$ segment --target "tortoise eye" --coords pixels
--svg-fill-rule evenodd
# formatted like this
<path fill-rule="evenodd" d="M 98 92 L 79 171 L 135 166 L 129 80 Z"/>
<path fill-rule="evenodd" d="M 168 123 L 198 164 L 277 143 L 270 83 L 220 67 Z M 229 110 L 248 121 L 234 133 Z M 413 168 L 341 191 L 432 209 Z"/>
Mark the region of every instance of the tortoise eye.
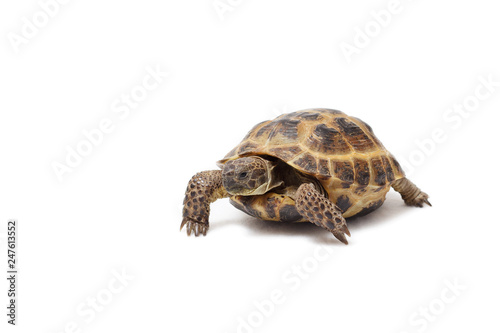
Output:
<path fill-rule="evenodd" d="M 243 179 L 247 177 L 248 175 L 248 173 L 246 172 L 241 172 L 238 176 L 239 179 Z"/>

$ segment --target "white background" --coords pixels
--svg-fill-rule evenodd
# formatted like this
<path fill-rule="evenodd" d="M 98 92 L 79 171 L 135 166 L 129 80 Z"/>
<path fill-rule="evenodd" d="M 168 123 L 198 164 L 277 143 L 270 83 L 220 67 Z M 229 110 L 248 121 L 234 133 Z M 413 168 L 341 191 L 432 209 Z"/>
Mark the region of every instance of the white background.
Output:
<path fill-rule="evenodd" d="M 390 8 L 389 1 L 223 1 L 232 9 L 219 14 L 211 1 L 72 1 L 62 4 L 42 28 L 15 47 L 11 36 L 22 36 L 24 26 L 43 10 L 35 0 L 1 2 L 0 15 L 2 41 L 0 45 L 0 174 L 1 268 L 6 270 L 6 222 L 11 217 L 19 220 L 18 326 L 11 332 L 424 332 L 498 331 L 499 289 L 498 146 L 500 57 L 498 9 L 492 1 L 401 1 L 397 12 L 381 27 L 372 14 Z M 185 185 L 197 171 L 217 168 L 214 163 L 234 147 L 254 124 L 286 112 L 314 107 L 336 108 L 369 122 L 382 143 L 406 165 L 408 176 L 429 195 L 434 207 L 406 208 L 397 193 L 391 191 L 384 206 L 371 215 L 348 222 L 352 236 L 347 247 L 324 230 L 310 224 L 287 225 L 256 220 L 233 208 L 226 199 L 212 205 L 211 227 L 206 237 L 188 237 L 179 230 Z M 82 132 L 97 129 L 102 119 L 110 119 L 114 126 L 81 162 L 59 180 L 53 168 L 55 162 L 64 164 L 68 153 L 86 139 Z M 122 95 L 136 91 L 148 74 L 146 67 L 170 73 L 127 115 L 114 112 Z M 7 283 L 0 279 L 1 331 L 6 331 Z M 449 109 L 466 101 L 472 104 L 462 117 Z M 348 60 L 341 48 L 344 42 L 354 46 L 361 46 Z M 122 286 L 113 276 L 123 271 L 131 278 Z M 481 83 L 481 77 L 497 82 L 489 91 Z M 371 29 L 369 42 L 358 34 L 367 27 Z M 278 304 L 270 305 L 271 294 L 281 294 Z M 429 143 L 434 133 L 441 133 L 439 142 Z M 459 284 L 459 290 L 449 290 L 449 284 Z M 96 297 L 98 311 L 89 306 Z M 429 311 L 428 320 L 420 311 Z"/>

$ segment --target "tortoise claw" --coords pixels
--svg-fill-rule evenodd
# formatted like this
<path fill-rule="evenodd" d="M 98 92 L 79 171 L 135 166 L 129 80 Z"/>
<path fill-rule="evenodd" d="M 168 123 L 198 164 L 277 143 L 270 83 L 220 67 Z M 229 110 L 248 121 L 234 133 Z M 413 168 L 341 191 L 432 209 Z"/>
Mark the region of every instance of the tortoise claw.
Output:
<path fill-rule="evenodd" d="M 345 235 L 349 235 L 347 236 L 351 237 L 350 231 L 349 231 L 347 226 L 345 220 L 344 220 L 341 226 L 337 226 L 334 230 L 330 230 L 335 237 L 340 241 L 345 244 L 348 245 L 348 242 L 345 236 Z"/>
<path fill-rule="evenodd" d="M 341 230 L 343 232 L 349 236 L 350 238 L 351 236 L 349 229 L 348 231 L 347 225 L 344 225 Z"/>
<path fill-rule="evenodd" d="M 188 221 L 188 219 L 186 218 L 184 218 L 180 226 L 180 230 L 179 228 L 180 232 L 184 226 L 185 226 Z"/>
<path fill-rule="evenodd" d="M 333 232 L 332 230 L 333 235 L 340 241 L 345 244 L 348 245 L 348 242 L 343 232 L 342 232 L 338 230 L 334 230 Z"/>
<path fill-rule="evenodd" d="M 413 201 L 413 203 L 412 205 L 419 207 L 423 207 L 425 202 L 427 205 L 432 206 L 428 200 L 428 196 L 425 192 L 421 192 Z"/>
<path fill-rule="evenodd" d="M 208 224 L 203 223 L 196 221 L 193 220 L 189 218 L 184 218 L 181 224 L 180 229 L 181 231 L 184 226 L 186 226 L 186 231 L 188 236 L 190 236 L 193 232 L 196 237 L 200 235 L 201 234 L 205 237 L 208 229 Z"/>

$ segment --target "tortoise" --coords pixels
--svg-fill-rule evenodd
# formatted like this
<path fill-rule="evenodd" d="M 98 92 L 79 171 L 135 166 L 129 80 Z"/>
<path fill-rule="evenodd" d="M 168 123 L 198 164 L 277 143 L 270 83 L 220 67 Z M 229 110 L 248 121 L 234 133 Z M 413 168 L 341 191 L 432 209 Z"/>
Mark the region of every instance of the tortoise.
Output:
<path fill-rule="evenodd" d="M 422 207 L 424 203 L 431 205 L 427 195 L 407 178 L 399 163 L 377 138 L 369 125 L 359 119 L 334 109 L 308 109 L 281 115 L 275 119 L 262 122 L 254 126 L 239 144 L 216 164 L 222 169 L 199 172 L 189 181 L 185 195 L 181 229 L 186 226 L 187 234 L 206 235 L 209 225 L 210 204 L 218 199 L 228 197 L 233 205 L 240 210 L 259 219 L 284 222 L 310 222 L 326 229 L 342 242 L 348 244 L 345 234 L 350 235 L 345 218 L 366 215 L 382 205 L 391 186 L 400 193 L 406 205 Z"/>

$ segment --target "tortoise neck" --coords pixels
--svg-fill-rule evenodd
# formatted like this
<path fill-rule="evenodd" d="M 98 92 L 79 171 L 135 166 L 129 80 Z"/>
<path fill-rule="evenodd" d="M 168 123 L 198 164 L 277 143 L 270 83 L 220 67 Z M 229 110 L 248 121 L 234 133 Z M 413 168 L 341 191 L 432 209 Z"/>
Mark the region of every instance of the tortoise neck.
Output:
<path fill-rule="evenodd" d="M 321 184 L 319 180 L 312 176 L 307 175 L 299 171 L 286 163 L 282 161 L 276 161 L 270 179 L 276 184 L 278 184 L 276 192 L 279 193 L 285 194 L 293 198 L 295 197 L 295 193 L 299 186 L 305 183 L 310 183 L 321 193 L 328 198 L 328 194 L 324 188 Z"/>
<path fill-rule="evenodd" d="M 260 157 L 265 163 L 266 165 L 266 169 L 268 181 L 267 186 L 265 192 L 267 192 L 273 189 L 282 185 L 283 184 L 283 180 L 281 179 L 280 174 L 277 170 L 280 164 L 278 161 L 268 159 Z"/>

